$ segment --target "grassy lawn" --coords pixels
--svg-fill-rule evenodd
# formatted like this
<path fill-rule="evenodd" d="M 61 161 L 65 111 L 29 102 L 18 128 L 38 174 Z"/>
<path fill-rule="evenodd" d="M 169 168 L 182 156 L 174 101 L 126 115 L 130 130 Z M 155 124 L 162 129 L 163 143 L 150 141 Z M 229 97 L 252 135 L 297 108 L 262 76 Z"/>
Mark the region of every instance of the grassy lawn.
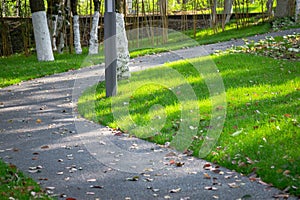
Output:
<path fill-rule="evenodd" d="M 227 113 L 225 128 L 215 149 L 206 159 L 218 162 L 225 166 L 247 173 L 256 168 L 258 175 L 277 186 L 283 188 L 289 185 L 299 187 L 299 150 L 298 146 L 299 136 L 293 133 L 299 129 L 299 111 L 295 99 L 299 98 L 299 80 L 296 76 L 299 71 L 299 63 L 295 62 L 279 61 L 257 57 L 235 54 L 237 55 L 228 55 L 214 56 L 213 60 L 221 71 L 229 101 L 227 108 Z M 153 114 L 162 116 L 167 122 L 163 127 L 158 126 L 153 128 L 161 131 L 154 135 L 150 132 L 145 132 L 140 137 L 162 144 L 172 139 L 172 135 L 180 129 L 180 103 L 176 99 L 176 95 L 167 88 L 156 85 L 147 85 L 137 90 L 130 100 L 130 113 L 137 125 L 144 125 L 150 122 L 152 117 L 148 113 L 149 107 Z M 28 57 L 21 55 L 15 55 L 5 58 L 0 58 L 0 88 L 32 79 L 96 64 L 103 62 L 103 54 L 89 57 L 86 48 L 82 55 L 66 54 L 55 54 L 55 62 L 37 62 L 35 54 Z M 193 137 L 194 141 L 190 147 L 196 155 L 202 143 L 203 136 L 209 129 L 210 114 L 212 107 L 210 103 L 208 90 L 201 77 L 195 75 L 195 70 L 189 63 L 183 61 L 170 64 L 165 69 L 173 69 L 181 73 L 195 92 L 199 100 L 191 103 L 200 105 L 200 123 L 195 125 L 198 136 Z M 6 197 L 12 196 L 19 199 L 29 199 L 32 191 L 38 196 L 41 191 L 33 181 L 23 176 L 14 166 L 4 164 L 0 159 L 0 195 Z M 237 30 L 229 25 L 226 31 L 214 35 L 211 29 L 197 31 L 196 41 L 201 44 L 205 44 L 228 40 L 267 32 L 271 30 L 269 24 L 260 24 L 260 25 Z M 98 93 L 96 98 L 101 104 L 97 104 L 97 117 L 93 110 L 85 109 L 88 102 L 96 100 L 90 93 L 92 89 L 83 96 L 79 106 L 86 117 L 111 126 L 119 126 L 112 117 L 110 108 L 111 102 L 103 99 L 103 91 L 104 85 L 98 85 L 97 89 Z M 141 47 L 131 49 L 131 57 L 161 52 L 173 49 L 179 49 L 183 47 L 197 45 L 195 41 L 187 44 L 185 39 L 179 38 L 177 34 L 170 34 L 169 43 L 163 46 L 158 46 L 154 49 Z M 153 73 L 157 75 L 157 70 L 137 73 L 132 78 L 138 82 L 142 76 Z M 266 78 L 260 76 L 267 76 L 270 80 L 269 86 L 259 83 Z M 166 113 L 161 111 L 160 106 L 151 106 L 157 104 L 167 106 Z M 247 148 L 253 149 L 259 143 L 259 151 L 247 152 Z M 177 86 L 183 79 L 165 84 Z M 259 161 L 252 164 L 247 163 L 246 157 Z M 280 146 L 276 160 L 274 145 Z M 183 38 L 192 37 L 193 33 L 189 31 Z M 281 111 L 275 113 L 275 109 L 269 108 L 272 104 Z M 299 195 L 299 189 L 295 190 L 292 186 L 291 192 Z M 201 59 L 192 61 L 192 63 L 203 63 Z M 263 160 L 267 153 L 274 156 Z M 122 125 L 130 128 L 131 123 Z M 149 48 L 149 43 L 145 42 L 145 46 Z M 240 77 L 235 81 L 235 74 Z M 261 64 L 268 66 L 262 69 Z M 270 166 L 272 158 L 275 162 Z M 287 144 L 286 140 L 294 141 Z M 252 73 L 246 73 L 250 68 Z M 280 82 L 286 78 L 287 82 Z M 127 86 L 125 81 L 122 86 Z M 257 71 L 257 76 L 253 73 Z M 244 146 L 243 142 L 248 142 Z"/>
<path fill-rule="evenodd" d="M 34 54 L 28 57 L 20 54 L 7 57 L 0 57 L 0 88 L 1 88 L 24 81 L 70 70 L 101 63 L 104 62 L 103 51 L 101 50 L 99 55 L 93 56 L 89 56 L 86 48 L 85 47 L 82 55 L 68 54 L 69 53 L 61 54 L 55 54 L 55 62 L 37 62 L 36 55 Z M 178 49 L 185 47 L 219 42 L 229 40 L 233 38 L 241 38 L 261 33 L 265 33 L 271 31 L 271 25 L 268 23 L 261 24 L 236 30 L 232 24 L 227 26 L 226 31 L 215 34 L 212 29 L 198 30 L 196 39 L 192 40 L 189 38 L 193 38 L 193 32 L 189 31 L 184 34 L 177 32 L 170 32 L 168 43 L 161 45 L 160 40 L 156 38 L 156 41 L 160 44 L 153 47 L 149 40 L 145 39 L 140 41 L 140 46 L 136 47 L 134 43 L 130 45 L 130 53 L 131 57 L 135 57 L 144 55 Z M 100 49 L 104 49 L 102 45 Z"/>
<path fill-rule="evenodd" d="M 44 193 L 39 185 L 31 179 L 25 176 L 20 172 L 18 171 L 14 165 L 7 165 L 0 160 L 0 195 L 1 195 L 0 199 L 42 199 L 49 200 L 52 198 L 47 197 Z"/>
<path fill-rule="evenodd" d="M 242 54 L 223 54 L 210 57 L 218 68 L 223 79 L 226 92 L 227 106 L 224 128 L 217 143 L 206 159 L 248 175 L 253 172 L 263 180 L 281 189 L 290 187 L 289 192 L 300 196 L 300 137 L 299 133 L 300 125 L 299 109 L 300 81 L 300 62 L 293 61 L 279 60 L 262 56 Z M 211 105 L 210 92 L 203 77 L 197 71 L 197 66 L 211 65 L 208 57 L 170 63 L 166 66 L 158 69 L 152 69 L 135 73 L 130 80 L 119 81 L 119 95 L 115 98 L 105 99 L 105 87 L 102 83 L 86 91 L 79 101 L 78 109 L 84 117 L 112 127 L 119 127 L 123 130 L 156 143 L 162 144 L 175 138 L 182 130 L 191 132 L 196 129 L 196 135 L 186 135 L 194 140 L 189 148 L 197 156 L 206 137 L 210 137 L 207 132 L 212 128 L 210 122 L 213 109 L 224 110 L 226 106 Z M 185 96 L 194 97 L 184 92 L 190 90 L 186 85 L 191 86 L 197 98 L 178 98 L 181 93 Z M 185 119 L 189 120 L 187 128 L 182 128 Z M 199 105 L 199 111 L 191 106 L 195 104 Z M 197 112 L 201 115 L 189 114 Z M 90 106 L 95 103 L 95 107 Z"/>

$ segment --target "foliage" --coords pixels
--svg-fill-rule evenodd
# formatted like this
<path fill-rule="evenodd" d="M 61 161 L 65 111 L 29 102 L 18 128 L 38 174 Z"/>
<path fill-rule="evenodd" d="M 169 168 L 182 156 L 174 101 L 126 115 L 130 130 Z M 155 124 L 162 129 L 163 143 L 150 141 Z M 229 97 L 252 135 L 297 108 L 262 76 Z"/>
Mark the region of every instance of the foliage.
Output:
<path fill-rule="evenodd" d="M 223 54 L 213 56 L 212 59 L 217 66 L 224 81 L 228 103 L 226 121 L 222 134 L 216 146 L 206 159 L 246 174 L 254 173 L 265 181 L 281 189 L 289 188 L 289 192 L 300 195 L 300 167 L 300 153 L 299 144 L 300 140 L 299 129 L 299 99 L 300 81 L 299 76 L 300 62 L 278 60 L 261 56 L 244 54 Z M 171 140 L 176 133 L 181 123 L 180 118 L 180 105 L 186 102 L 179 102 L 175 95 L 167 88 L 161 87 L 156 84 L 148 84 L 135 90 L 128 103 L 130 112 L 123 118 L 125 122 L 130 116 L 138 126 L 147 126 L 150 119 L 158 114 L 151 107 L 158 104 L 165 107 L 166 124 L 155 136 L 147 137 L 148 140 L 161 144 Z M 199 100 L 200 112 L 201 119 L 199 123 L 198 131 L 199 135 L 194 138 L 194 142 L 190 148 L 197 155 L 209 126 L 211 109 L 208 90 L 202 77 L 194 71 L 193 65 L 204 65 L 207 57 L 186 61 L 181 61 L 169 64 L 163 68 L 153 69 L 136 73 L 131 80 L 151 76 L 148 74 L 163 74 L 167 68 L 171 68 L 179 72 L 193 88 Z M 114 119 L 111 112 L 111 98 L 105 99 L 105 87 L 102 82 L 97 88 L 96 94 L 92 93 L 92 89 L 85 92 L 79 101 L 78 109 L 82 115 L 97 122 L 114 127 L 118 127 L 118 123 Z M 175 88 L 181 84 L 176 78 L 166 81 Z M 129 82 L 122 82 L 119 91 L 121 95 L 128 87 Z M 97 110 L 86 109 L 94 102 Z M 130 84 L 142 84 L 138 81 L 130 81 Z M 160 76 L 156 76 L 159 83 L 166 80 L 160 80 Z M 145 137 L 140 132 L 139 137 Z M 221 107 L 217 109 L 226 109 Z"/>
<path fill-rule="evenodd" d="M 274 31 L 290 29 L 291 28 L 295 28 L 300 27 L 300 24 L 295 22 L 293 18 L 286 17 L 284 18 L 277 18 L 273 20 L 272 24 L 272 28 Z"/>
<path fill-rule="evenodd" d="M 241 52 L 254 54 L 267 56 L 278 59 L 286 59 L 300 61 L 300 33 L 296 33 L 292 35 L 288 35 L 281 37 L 276 37 L 268 36 L 265 40 L 261 40 L 257 42 L 245 40 L 245 45 L 243 46 L 238 47 L 234 47 L 228 51 L 233 52 Z"/>
<path fill-rule="evenodd" d="M 0 191 L 1 199 L 45 199 L 49 200 L 52 198 L 47 197 L 44 192 L 38 184 L 31 179 L 22 174 L 21 172 L 17 170 L 15 165 L 10 164 L 8 165 L 4 163 L 0 160 Z"/>

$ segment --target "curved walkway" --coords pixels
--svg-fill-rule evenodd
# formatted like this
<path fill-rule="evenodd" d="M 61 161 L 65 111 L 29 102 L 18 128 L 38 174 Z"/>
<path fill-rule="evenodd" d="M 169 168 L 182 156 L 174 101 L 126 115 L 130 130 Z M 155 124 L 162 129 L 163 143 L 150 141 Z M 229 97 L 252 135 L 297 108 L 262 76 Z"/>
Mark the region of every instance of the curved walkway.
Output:
<path fill-rule="evenodd" d="M 37 79 L 8 87 L 0 90 L 0 156 L 3 160 L 14 164 L 41 184 L 49 194 L 57 196 L 59 200 L 70 197 L 82 200 L 95 199 L 199 199 L 271 199 L 282 192 L 258 180 L 251 182 L 248 177 L 213 164 L 200 159 L 193 158 L 167 148 L 163 148 L 151 143 L 124 135 L 120 135 L 118 132 L 88 121 L 79 117 L 76 111 L 76 101 L 84 89 L 104 79 L 103 65 L 77 70 Z M 234 45 L 243 44 L 242 40 L 232 40 L 232 41 L 198 47 L 155 55 L 142 57 L 132 60 L 131 67 L 133 71 L 162 64 L 168 61 L 173 61 L 182 58 L 195 57 L 211 53 L 215 50 L 222 50 Z M 263 35 L 252 39 L 264 38 Z M 287 31 L 280 34 L 287 34 Z"/>

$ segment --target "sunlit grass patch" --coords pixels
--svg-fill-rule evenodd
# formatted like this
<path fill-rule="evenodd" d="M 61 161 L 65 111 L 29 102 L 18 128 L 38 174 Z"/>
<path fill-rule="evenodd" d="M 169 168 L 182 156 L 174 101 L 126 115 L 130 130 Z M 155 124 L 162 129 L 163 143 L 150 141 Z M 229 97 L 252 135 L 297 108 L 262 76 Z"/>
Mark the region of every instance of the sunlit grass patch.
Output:
<path fill-rule="evenodd" d="M 226 119 L 222 133 L 218 141 L 206 159 L 216 162 L 224 166 L 246 174 L 253 172 L 266 181 L 281 189 L 290 186 L 290 192 L 299 195 L 300 179 L 300 150 L 299 146 L 300 140 L 299 108 L 300 84 L 300 62 L 277 60 L 271 58 L 242 54 L 225 54 L 211 57 L 217 67 L 225 85 L 227 103 Z M 162 144 L 175 138 L 183 124 L 182 117 L 184 111 L 192 112 L 198 109 L 189 107 L 182 109 L 187 99 L 179 100 L 178 96 L 183 91 L 173 89 L 183 85 L 179 77 L 183 77 L 184 82 L 190 86 L 196 96 L 196 101 L 199 108 L 197 115 L 193 115 L 197 121 L 197 132 L 189 149 L 197 155 L 208 132 L 212 128 L 210 124 L 212 108 L 210 93 L 201 73 L 198 73 L 194 66 L 203 65 L 204 59 L 200 58 L 187 61 L 171 63 L 164 67 L 143 71 L 133 74 L 132 79 L 121 81 L 119 89 L 119 93 L 124 95 L 120 97 L 120 104 L 113 104 L 114 99 L 105 98 L 105 87 L 103 83 L 97 86 L 96 94 L 89 90 L 80 98 L 78 108 L 80 113 L 84 116 L 102 124 L 114 127 L 122 127 L 122 130 L 154 142 Z M 168 79 L 162 75 L 167 68 L 179 73 L 176 78 L 170 75 Z M 151 127 L 151 120 L 158 118 L 165 122 L 163 126 Z M 144 126 L 151 130 L 151 135 L 148 131 L 144 136 L 140 128 L 136 133 L 133 126 Z M 95 110 L 85 110 L 91 103 L 95 103 Z M 195 126 L 189 126 L 185 131 L 191 132 Z M 123 106 L 128 106 L 128 112 L 122 112 Z M 221 106 L 214 108 L 221 110 L 226 108 Z M 137 85 L 129 87 L 131 82 Z M 148 84 L 150 79 L 154 84 Z M 116 113 L 122 116 L 115 116 Z M 135 92 L 130 93 L 131 89 Z"/>
<path fill-rule="evenodd" d="M 19 171 L 15 168 L 17 167 L 13 165 L 12 164 L 8 165 L 0 160 L 0 191 L 1 199 L 37 199 L 50 200 L 51 198 L 46 195 L 45 196 L 45 191 L 43 191 L 39 185 L 31 179 L 24 175 Z"/>

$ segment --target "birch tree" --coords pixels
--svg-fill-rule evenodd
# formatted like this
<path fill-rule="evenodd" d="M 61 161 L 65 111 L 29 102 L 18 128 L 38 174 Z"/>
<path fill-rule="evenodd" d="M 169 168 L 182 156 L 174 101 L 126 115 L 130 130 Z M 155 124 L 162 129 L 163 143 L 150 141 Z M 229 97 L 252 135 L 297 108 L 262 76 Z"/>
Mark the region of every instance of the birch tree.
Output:
<path fill-rule="evenodd" d="M 98 54 L 98 27 L 100 12 L 100 4 L 99 0 L 93 0 L 94 4 L 94 13 L 93 17 L 92 26 L 90 33 L 89 49 L 89 53 L 90 55 L 94 54 Z"/>
<path fill-rule="evenodd" d="M 46 14 L 44 2 L 43 0 L 30 0 L 30 7 L 32 15 L 32 20 L 34 32 L 35 44 L 36 44 L 37 58 L 40 61 L 53 61 L 54 59 L 51 43 L 49 31 L 48 27 Z"/>
<path fill-rule="evenodd" d="M 80 39 L 80 29 L 79 20 L 79 16 L 77 12 L 78 0 L 71 0 L 71 9 L 73 16 L 73 22 L 74 38 L 74 45 L 76 54 L 81 54 L 82 52 L 81 44 Z"/>

